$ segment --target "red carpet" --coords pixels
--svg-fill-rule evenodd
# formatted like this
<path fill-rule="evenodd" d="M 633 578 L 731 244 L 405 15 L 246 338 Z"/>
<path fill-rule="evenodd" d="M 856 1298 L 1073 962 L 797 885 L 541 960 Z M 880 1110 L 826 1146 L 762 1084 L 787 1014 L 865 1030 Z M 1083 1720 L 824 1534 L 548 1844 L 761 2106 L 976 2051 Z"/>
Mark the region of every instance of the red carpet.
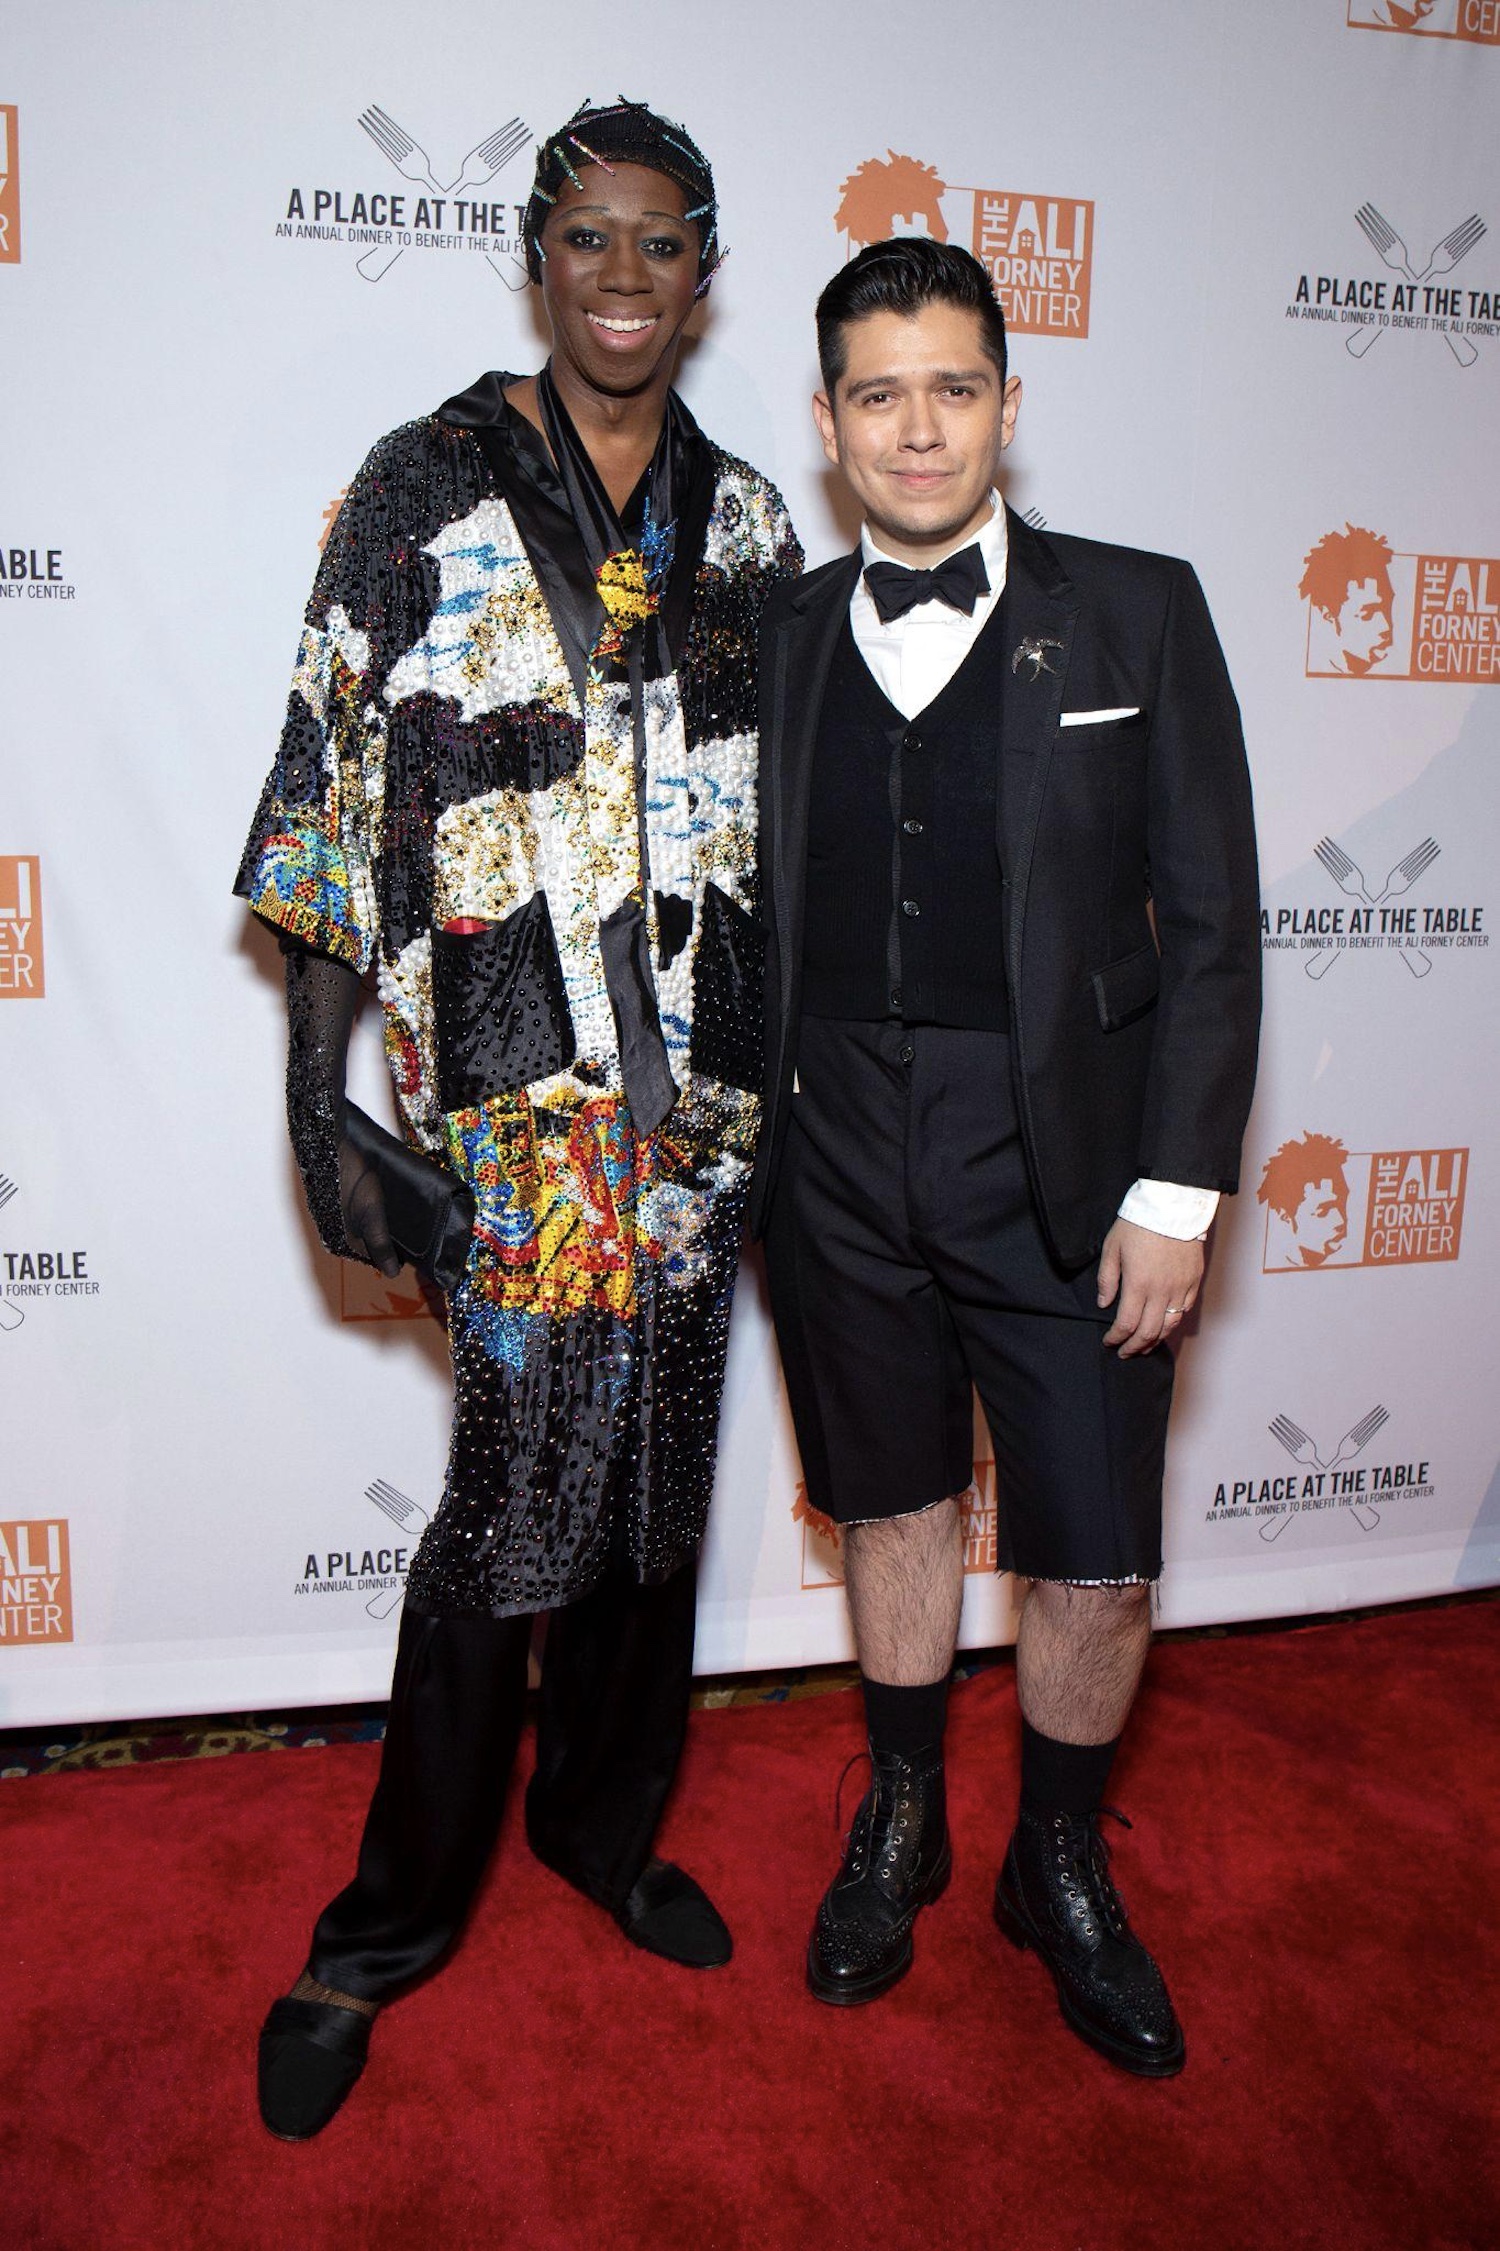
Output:
<path fill-rule="evenodd" d="M 737 1932 L 733 1966 L 698 1977 L 650 1961 L 530 1859 L 512 1823 L 467 1941 L 447 1970 L 381 2020 L 365 2081 L 324 2137 L 299 2149 L 266 2138 L 253 2111 L 253 2036 L 267 2002 L 298 1970 L 311 1911 L 346 1877 L 377 1754 L 359 1746 L 49 1777 L 0 1790 L 9 1960 L 1 2240 L 69 2251 L 525 2246 L 527 2251 L 887 2251 L 929 2244 L 959 2251 L 1298 2251 L 1490 2251 L 1500 2240 L 1496 2155 L 1497 1611 L 1478 1603 L 1285 1633 L 1166 1644 L 1154 1653 L 1140 1720 L 1112 1792 L 1136 1821 L 1115 1864 L 1136 1921 L 1166 1964 L 1189 2040 L 1187 2072 L 1160 2086 L 1118 2074 L 1067 2033 L 1036 1959 L 1001 1947 L 988 1914 L 1016 1779 L 1013 1673 L 992 1670 L 954 1693 L 950 1750 L 957 1870 L 949 1896 L 921 1921 L 915 1972 L 883 2003 L 845 2014 L 812 2003 L 800 1983 L 805 1930 L 834 1862 L 833 1783 L 859 1729 L 853 1694 L 699 1715 L 666 1848 L 703 1878 Z"/>

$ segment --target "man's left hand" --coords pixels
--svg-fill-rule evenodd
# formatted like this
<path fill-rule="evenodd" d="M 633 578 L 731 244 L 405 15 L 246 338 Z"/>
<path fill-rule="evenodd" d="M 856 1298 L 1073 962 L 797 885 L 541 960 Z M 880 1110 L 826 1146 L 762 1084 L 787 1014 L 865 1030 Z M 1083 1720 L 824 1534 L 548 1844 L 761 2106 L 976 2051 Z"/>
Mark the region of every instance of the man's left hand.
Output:
<path fill-rule="evenodd" d="M 1105 1346 L 1118 1346 L 1122 1358 L 1149 1351 L 1174 1332 L 1197 1298 L 1204 1268 L 1204 1245 L 1199 1241 L 1175 1239 L 1118 1218 L 1104 1241 L 1098 1268 L 1098 1303 L 1102 1309 L 1117 1299 L 1114 1322 L 1103 1338 Z"/>

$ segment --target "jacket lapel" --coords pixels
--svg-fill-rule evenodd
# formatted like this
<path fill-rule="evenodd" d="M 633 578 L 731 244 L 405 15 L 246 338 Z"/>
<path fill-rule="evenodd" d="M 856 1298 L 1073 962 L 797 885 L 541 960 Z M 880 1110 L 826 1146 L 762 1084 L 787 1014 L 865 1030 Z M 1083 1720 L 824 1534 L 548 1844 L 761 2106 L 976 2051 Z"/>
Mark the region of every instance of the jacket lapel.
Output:
<path fill-rule="evenodd" d="M 1078 596 L 1047 541 L 1007 508 L 1008 551 L 1001 758 L 997 798 L 998 846 L 1010 893 L 1006 954 L 1012 993 L 1019 996 L 1023 927 L 1034 846 L 1057 734 L 1078 612 Z"/>
<path fill-rule="evenodd" d="M 795 976 L 802 941 L 810 787 L 814 752 L 828 671 L 858 575 L 860 560 L 857 552 L 794 592 L 787 615 L 780 621 L 770 652 L 766 789 L 771 798 L 772 906 L 780 964 L 781 1042 L 784 1047 L 794 1016 Z"/>

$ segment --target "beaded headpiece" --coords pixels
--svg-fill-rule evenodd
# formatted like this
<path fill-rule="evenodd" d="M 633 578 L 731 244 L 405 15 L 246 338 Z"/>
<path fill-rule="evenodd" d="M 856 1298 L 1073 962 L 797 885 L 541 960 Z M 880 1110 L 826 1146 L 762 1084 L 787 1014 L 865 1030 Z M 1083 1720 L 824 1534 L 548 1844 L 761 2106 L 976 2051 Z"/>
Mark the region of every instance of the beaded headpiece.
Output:
<path fill-rule="evenodd" d="M 528 278 L 539 283 L 544 257 L 538 240 L 564 180 L 578 183 L 580 166 L 593 163 L 608 171 L 620 163 L 644 166 L 665 175 L 684 191 L 688 207 L 684 216 L 698 225 L 700 238 L 698 294 L 703 294 L 726 252 L 719 247 L 717 201 L 711 167 L 684 128 L 652 111 L 646 104 L 620 98 L 612 105 L 596 107 L 585 101 L 557 132 L 539 142 L 535 178 L 523 219 L 522 234 Z"/>

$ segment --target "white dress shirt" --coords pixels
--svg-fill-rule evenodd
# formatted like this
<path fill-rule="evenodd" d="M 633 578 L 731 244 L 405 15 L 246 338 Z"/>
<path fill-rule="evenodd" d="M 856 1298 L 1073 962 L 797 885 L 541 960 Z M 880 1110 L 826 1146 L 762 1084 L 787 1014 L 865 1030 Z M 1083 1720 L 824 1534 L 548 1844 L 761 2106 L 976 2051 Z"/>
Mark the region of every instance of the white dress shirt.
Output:
<path fill-rule="evenodd" d="M 919 604 L 888 623 L 883 623 L 862 574 L 857 582 L 849 610 L 853 638 L 880 689 L 905 718 L 912 720 L 939 694 L 958 669 L 1001 598 L 1006 580 L 1008 547 L 1005 513 L 998 494 L 994 493 L 988 523 L 927 563 L 932 568 L 977 540 L 989 583 L 989 591 L 977 599 L 972 617 L 937 598 Z M 1182 1241 L 1205 1237 L 1220 1201 L 1216 1191 L 1143 1178 L 1134 1183 L 1122 1201 L 1119 1216 L 1139 1226 Z M 900 560 L 885 554 L 866 525 L 860 538 L 863 563 Z"/>

